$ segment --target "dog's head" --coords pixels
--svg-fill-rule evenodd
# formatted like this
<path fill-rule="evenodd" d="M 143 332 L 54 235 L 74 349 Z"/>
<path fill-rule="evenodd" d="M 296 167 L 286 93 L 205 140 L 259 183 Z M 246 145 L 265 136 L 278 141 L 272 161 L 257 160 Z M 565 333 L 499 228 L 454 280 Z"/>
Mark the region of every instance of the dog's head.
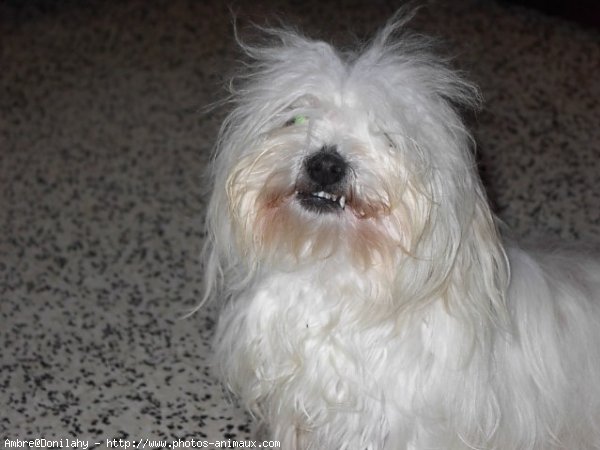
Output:
<path fill-rule="evenodd" d="M 213 170 L 214 186 L 208 218 L 213 266 L 279 267 L 318 263 L 380 271 L 417 291 L 447 288 L 450 273 L 458 263 L 466 270 L 475 265 L 499 265 L 496 232 L 470 153 L 471 140 L 455 108 L 477 104 L 477 90 L 448 68 L 447 64 L 431 55 L 428 43 L 406 34 L 399 35 L 404 21 L 397 19 L 386 26 L 371 43 L 358 52 L 341 53 L 325 42 L 310 40 L 291 30 L 268 30 L 269 45 L 242 47 L 250 58 L 246 72 L 233 87 L 234 108 L 222 127 Z M 487 258 L 475 247 L 486 248 Z"/>

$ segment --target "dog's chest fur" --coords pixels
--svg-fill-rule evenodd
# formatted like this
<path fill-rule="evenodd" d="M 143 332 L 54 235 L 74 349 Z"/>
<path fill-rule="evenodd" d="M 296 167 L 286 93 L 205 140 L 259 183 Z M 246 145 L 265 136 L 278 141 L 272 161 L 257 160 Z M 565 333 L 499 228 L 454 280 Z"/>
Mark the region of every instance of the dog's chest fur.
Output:
<path fill-rule="evenodd" d="M 432 397 L 440 394 L 433 377 L 442 372 L 440 367 L 455 347 L 449 338 L 452 324 L 447 315 L 433 310 L 408 323 L 401 323 L 392 315 L 382 322 L 384 296 L 390 294 L 379 291 L 382 283 L 370 283 L 365 273 L 339 272 L 311 267 L 301 272 L 272 274 L 256 283 L 253 288 L 240 294 L 222 314 L 216 341 L 218 358 L 229 363 L 221 365 L 224 378 L 250 409 L 279 423 L 286 423 L 289 429 L 309 429 L 323 435 L 323 439 L 336 439 L 333 429 L 340 433 L 350 427 L 362 428 L 365 443 L 377 442 L 389 433 L 389 422 L 402 410 L 411 416 L 426 405 L 439 404 Z M 411 419 L 404 421 L 408 429 L 394 431 L 409 440 Z M 431 333 L 434 328 L 447 336 L 443 341 Z M 365 414 L 372 419 L 368 424 L 360 423 Z M 287 415 L 289 420 L 281 421 Z"/>

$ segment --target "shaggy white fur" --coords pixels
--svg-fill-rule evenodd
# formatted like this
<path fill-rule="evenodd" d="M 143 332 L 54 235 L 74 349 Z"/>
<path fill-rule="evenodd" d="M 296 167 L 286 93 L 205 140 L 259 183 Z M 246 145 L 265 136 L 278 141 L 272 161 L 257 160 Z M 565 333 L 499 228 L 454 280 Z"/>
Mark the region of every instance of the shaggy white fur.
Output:
<path fill-rule="evenodd" d="M 204 301 L 214 297 L 223 303 L 215 344 L 219 372 L 225 383 L 254 415 L 267 424 L 273 439 L 281 440 L 283 449 L 496 449 L 501 450 L 550 449 L 600 449 L 600 263 L 584 256 L 542 252 L 528 253 L 502 240 L 475 168 L 470 137 L 455 108 L 478 104 L 477 90 L 430 53 L 430 44 L 403 31 L 408 15 L 398 15 L 367 46 L 354 53 L 342 53 L 323 42 L 311 40 L 290 29 L 266 30 L 268 44 L 242 47 L 250 59 L 246 73 L 232 83 L 233 109 L 221 128 L 212 173 L 214 186 L 207 216 L 206 289 Z"/>

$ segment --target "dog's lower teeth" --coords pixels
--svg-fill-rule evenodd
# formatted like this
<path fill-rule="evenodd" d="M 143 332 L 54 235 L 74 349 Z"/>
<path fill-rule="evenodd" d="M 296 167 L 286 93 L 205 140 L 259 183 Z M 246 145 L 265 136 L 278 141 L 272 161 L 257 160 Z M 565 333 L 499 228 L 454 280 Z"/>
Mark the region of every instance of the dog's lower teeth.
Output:
<path fill-rule="evenodd" d="M 315 197 L 336 201 L 336 196 L 333 195 L 323 191 L 321 191 L 319 192 L 310 194 L 313 196 L 317 196 Z"/>
<path fill-rule="evenodd" d="M 343 195 L 337 196 L 339 195 L 329 193 L 324 191 L 320 191 L 318 192 L 314 192 L 310 193 L 310 196 L 318 198 L 320 198 L 328 200 L 339 205 L 341 209 L 345 208 L 346 201 L 346 197 Z"/>

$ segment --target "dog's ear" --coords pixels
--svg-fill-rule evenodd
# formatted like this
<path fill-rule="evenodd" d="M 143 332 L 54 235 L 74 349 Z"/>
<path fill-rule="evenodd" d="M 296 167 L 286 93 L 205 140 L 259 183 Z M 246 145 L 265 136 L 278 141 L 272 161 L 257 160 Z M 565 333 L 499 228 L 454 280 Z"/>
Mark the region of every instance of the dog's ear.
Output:
<path fill-rule="evenodd" d="M 400 12 L 380 33 L 357 61 L 359 69 L 367 71 L 376 64 L 378 69 L 374 76 L 382 77 L 391 88 L 378 107 L 384 130 L 389 133 L 388 138 L 402 140 L 394 145 L 403 153 L 418 205 L 417 217 L 413 221 L 415 238 L 408 250 L 410 256 L 399 267 L 400 286 L 407 287 L 409 295 L 420 304 L 441 296 L 450 311 L 475 328 L 491 320 L 504 327 L 508 322 L 505 298 L 509 277 L 508 263 L 495 221 L 475 167 L 472 149 L 473 141 L 460 116 L 459 110 L 477 109 L 481 101 L 478 88 L 452 69 L 447 61 L 436 56 L 432 52 L 433 42 L 411 34 L 403 29 L 410 16 Z"/>
<path fill-rule="evenodd" d="M 398 269 L 398 287 L 407 289 L 407 293 L 399 292 L 398 298 L 408 297 L 417 306 L 436 298 L 442 298 L 450 311 L 468 326 L 472 325 L 474 337 L 491 321 L 502 327 L 509 326 L 505 298 L 509 277 L 508 263 L 496 223 L 477 172 L 472 150 L 473 141 L 456 108 L 456 103 L 468 104 L 470 96 L 476 96 L 477 90 L 449 69 L 435 64 L 420 70 L 431 79 L 446 78 L 447 87 L 456 84 L 456 90 L 446 89 L 429 93 L 416 83 L 413 87 L 418 102 L 414 105 L 405 103 L 401 120 L 387 126 L 386 131 L 392 130 L 387 139 L 396 140 L 395 148 L 402 153 L 415 203 L 410 220 L 414 238 L 409 246 L 407 258 L 403 258 Z M 395 134 L 393 126 L 403 127 Z M 402 99 L 392 100 L 402 106 Z"/>
<path fill-rule="evenodd" d="M 457 110 L 453 97 L 446 98 L 439 94 L 446 109 L 435 125 L 439 138 L 431 153 L 438 159 L 440 154 L 447 156 L 439 163 L 436 175 L 438 188 L 436 199 L 441 221 L 434 233 L 438 242 L 454 242 L 454 255 L 446 261 L 449 269 L 445 299 L 448 307 L 473 327 L 473 336 L 485 332 L 481 325 L 493 321 L 497 329 L 507 329 L 509 320 L 505 299 L 509 282 L 509 263 L 495 218 L 477 170 L 473 152 L 474 142 Z M 458 104 L 467 105 L 459 99 Z M 471 94 L 478 95 L 476 89 Z"/>

